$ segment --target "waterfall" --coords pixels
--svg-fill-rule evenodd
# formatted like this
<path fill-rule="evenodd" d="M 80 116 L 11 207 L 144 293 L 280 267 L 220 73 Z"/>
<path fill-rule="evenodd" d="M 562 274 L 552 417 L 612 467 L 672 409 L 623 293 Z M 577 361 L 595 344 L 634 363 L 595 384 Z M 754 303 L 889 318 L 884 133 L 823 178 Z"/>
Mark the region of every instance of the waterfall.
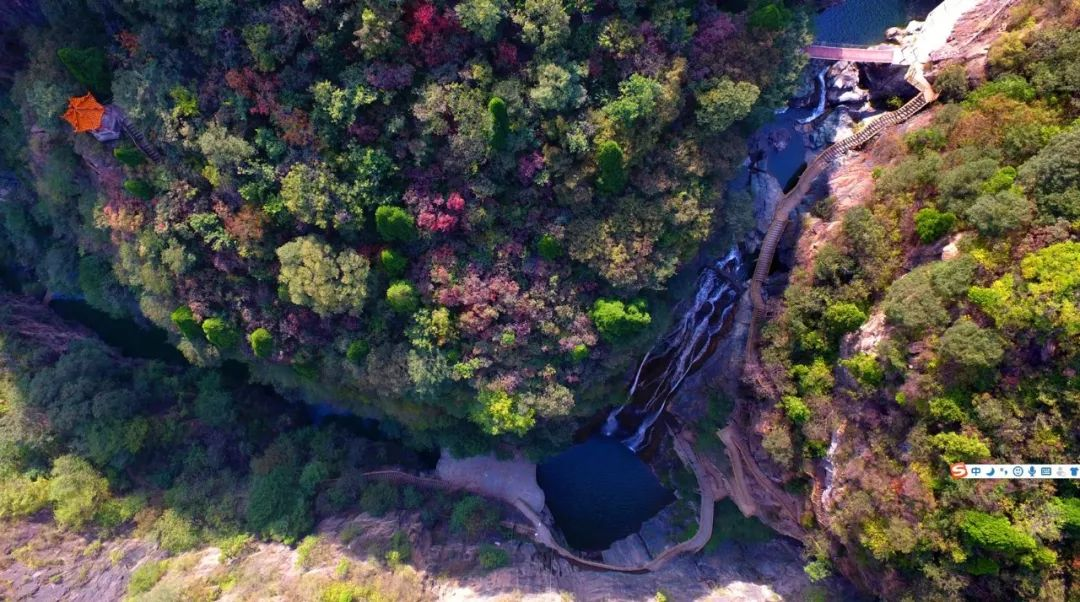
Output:
<path fill-rule="evenodd" d="M 692 303 L 674 326 L 653 349 L 648 352 L 640 363 L 629 391 L 629 402 L 613 410 L 605 421 L 602 431 L 605 436 L 619 436 L 630 449 L 637 451 L 643 444 L 650 428 L 662 414 L 667 404 L 687 376 L 705 360 L 717 335 L 728 326 L 742 286 L 739 274 L 742 267 L 742 256 L 737 248 L 733 248 L 726 256 L 701 272 L 697 284 L 697 291 Z M 623 429 L 624 422 L 640 420 L 633 430 Z"/>
<path fill-rule="evenodd" d="M 818 118 L 825 112 L 827 92 L 825 82 L 825 76 L 829 68 L 827 65 L 817 75 L 818 86 L 820 93 L 818 102 L 813 112 L 809 117 L 799 120 L 799 124 L 806 124 L 811 122 Z"/>
<path fill-rule="evenodd" d="M 842 426 L 832 433 L 830 444 L 823 462 L 826 474 L 824 479 L 825 485 L 821 495 L 821 505 L 827 509 L 829 504 L 832 491 L 835 471 L 835 466 L 833 462 L 834 455 L 839 443 L 840 439 L 839 435 L 844 431 Z"/>

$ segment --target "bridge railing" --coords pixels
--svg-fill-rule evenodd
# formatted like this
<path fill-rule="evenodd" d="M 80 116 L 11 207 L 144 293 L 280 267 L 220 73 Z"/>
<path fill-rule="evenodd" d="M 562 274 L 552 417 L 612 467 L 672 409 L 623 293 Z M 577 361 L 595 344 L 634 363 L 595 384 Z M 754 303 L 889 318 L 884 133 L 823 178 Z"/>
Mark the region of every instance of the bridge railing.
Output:
<path fill-rule="evenodd" d="M 887 45 L 887 48 L 873 48 L 869 45 L 865 44 L 860 44 L 822 41 L 820 40 L 816 40 L 807 46 L 810 47 L 830 47 L 850 49 L 875 50 L 885 50 L 900 49 L 901 47 L 897 45 Z"/>

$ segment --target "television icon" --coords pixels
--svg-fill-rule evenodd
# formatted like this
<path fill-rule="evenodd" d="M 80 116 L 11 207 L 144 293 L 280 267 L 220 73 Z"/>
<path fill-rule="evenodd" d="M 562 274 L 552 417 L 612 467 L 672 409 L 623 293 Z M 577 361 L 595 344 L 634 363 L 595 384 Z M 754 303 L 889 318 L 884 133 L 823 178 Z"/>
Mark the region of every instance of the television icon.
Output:
<path fill-rule="evenodd" d="M 1047 477 L 1052 476 L 1052 468 L 1050 467 L 1041 467 L 1040 470 L 1040 476 L 1045 476 Z"/>

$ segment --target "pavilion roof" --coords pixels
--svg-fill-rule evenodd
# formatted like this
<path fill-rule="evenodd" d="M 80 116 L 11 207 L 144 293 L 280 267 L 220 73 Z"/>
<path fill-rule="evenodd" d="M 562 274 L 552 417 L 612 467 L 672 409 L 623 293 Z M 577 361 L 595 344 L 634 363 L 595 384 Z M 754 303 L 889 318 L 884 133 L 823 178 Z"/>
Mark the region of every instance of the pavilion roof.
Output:
<path fill-rule="evenodd" d="M 85 96 L 70 98 L 68 108 L 61 117 L 72 125 L 76 133 L 96 130 L 100 127 L 105 110 L 104 106 L 100 104 L 92 94 L 88 92 Z"/>

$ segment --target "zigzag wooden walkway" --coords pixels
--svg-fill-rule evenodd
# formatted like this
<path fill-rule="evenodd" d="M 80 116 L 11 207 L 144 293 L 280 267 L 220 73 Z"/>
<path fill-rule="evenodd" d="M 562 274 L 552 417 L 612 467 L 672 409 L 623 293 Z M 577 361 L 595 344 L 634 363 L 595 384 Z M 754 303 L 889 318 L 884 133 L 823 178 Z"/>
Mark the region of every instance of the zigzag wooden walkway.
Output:
<path fill-rule="evenodd" d="M 750 283 L 749 292 L 752 308 L 751 322 L 745 350 L 747 369 L 755 369 L 760 365 L 757 350 L 758 329 L 766 313 L 765 302 L 762 290 L 771 268 L 777 246 L 789 221 L 791 212 L 799 205 L 808 192 L 812 184 L 829 166 L 837 158 L 844 153 L 862 146 L 887 128 L 900 124 L 913 116 L 935 99 L 936 95 L 920 73 L 909 73 L 909 81 L 921 90 L 920 94 L 909 101 L 897 111 L 890 112 L 870 121 L 858 132 L 832 145 L 812 160 L 800 177 L 795 187 L 783 197 L 774 214 L 761 246 Z"/>

